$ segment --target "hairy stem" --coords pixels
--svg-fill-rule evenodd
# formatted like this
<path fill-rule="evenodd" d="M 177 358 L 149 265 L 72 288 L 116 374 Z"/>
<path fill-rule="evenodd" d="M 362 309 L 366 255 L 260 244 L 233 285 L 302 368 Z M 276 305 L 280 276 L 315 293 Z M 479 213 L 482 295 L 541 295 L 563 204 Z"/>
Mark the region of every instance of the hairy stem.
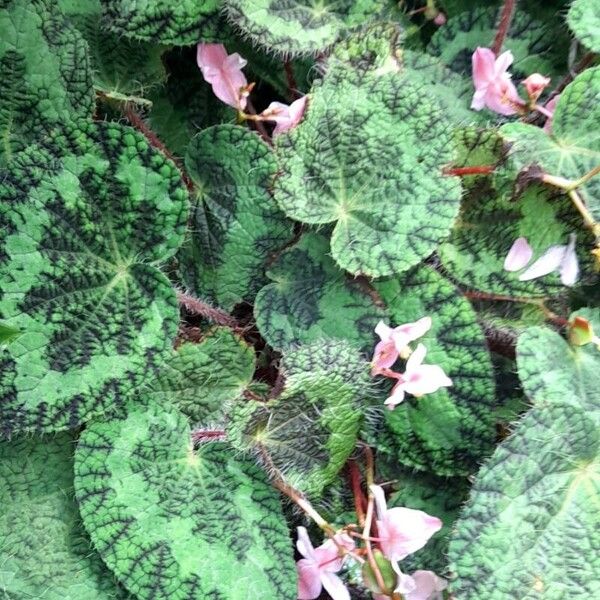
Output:
<path fill-rule="evenodd" d="M 272 145 L 272 141 L 264 125 L 264 124 L 260 118 L 245 118 L 245 119 L 253 122 L 256 129 L 260 135 L 267 144 Z M 247 100 L 247 109 L 250 116 L 256 117 L 258 116 L 257 112 L 249 98 Z"/>
<path fill-rule="evenodd" d="M 360 471 L 356 462 L 352 460 L 348 462 L 348 475 L 350 484 L 353 494 L 355 510 L 359 526 L 363 529 L 365 525 L 364 498 L 360 483 Z"/>
<path fill-rule="evenodd" d="M 203 317 L 210 321 L 219 325 L 230 327 L 236 329 L 241 329 L 236 319 L 224 311 L 220 309 L 213 307 L 206 303 L 192 296 L 181 291 L 177 291 L 177 297 L 179 304 L 192 314 Z"/>
<path fill-rule="evenodd" d="M 286 75 L 288 90 L 288 100 L 293 101 L 300 96 L 295 78 L 291 61 L 287 60 L 283 61 L 284 70 Z"/>
<path fill-rule="evenodd" d="M 517 2 L 516 0 L 505 0 L 502 9 L 497 31 L 492 44 L 492 50 L 497 57 L 500 53 L 504 42 L 509 30 L 515 10 Z"/>

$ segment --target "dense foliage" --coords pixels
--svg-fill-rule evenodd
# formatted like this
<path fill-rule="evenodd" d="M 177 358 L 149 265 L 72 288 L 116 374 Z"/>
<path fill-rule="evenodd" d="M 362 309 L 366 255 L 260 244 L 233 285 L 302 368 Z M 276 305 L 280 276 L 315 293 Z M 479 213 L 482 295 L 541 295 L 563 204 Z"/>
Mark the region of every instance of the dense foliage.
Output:
<path fill-rule="evenodd" d="M 589 600 L 600 597 L 600 171 L 600 3 L 590 0 L 318 0 L 0 0 L 0 597 L 10 600 L 316 600 Z"/>

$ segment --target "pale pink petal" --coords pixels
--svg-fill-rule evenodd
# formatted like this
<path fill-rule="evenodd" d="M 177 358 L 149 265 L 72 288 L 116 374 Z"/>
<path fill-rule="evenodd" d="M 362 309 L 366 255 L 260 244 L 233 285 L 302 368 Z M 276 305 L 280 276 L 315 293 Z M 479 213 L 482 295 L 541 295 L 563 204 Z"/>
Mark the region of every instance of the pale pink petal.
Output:
<path fill-rule="evenodd" d="M 484 88 L 493 80 L 495 71 L 495 56 L 492 50 L 487 48 L 478 47 L 472 55 L 472 74 L 474 85 L 477 90 Z"/>
<path fill-rule="evenodd" d="M 440 11 L 433 20 L 434 24 L 438 26 L 443 26 L 447 21 L 447 19 L 446 14 Z"/>
<path fill-rule="evenodd" d="M 399 379 L 398 381 L 392 390 L 391 395 L 386 399 L 384 403 L 388 408 L 389 410 L 393 410 L 397 405 L 403 402 L 405 394 L 404 383 L 404 379 Z"/>
<path fill-rule="evenodd" d="M 385 497 L 385 493 L 382 487 L 377 485 L 372 484 L 369 488 L 374 497 L 377 514 L 380 519 L 384 517 L 387 511 L 387 505 Z"/>
<path fill-rule="evenodd" d="M 350 600 L 350 595 L 346 587 L 340 578 L 331 572 L 321 572 L 321 583 L 333 600 Z"/>
<path fill-rule="evenodd" d="M 242 57 L 237 53 L 233 53 L 225 58 L 223 62 L 223 69 L 229 71 L 235 72 L 240 70 L 247 65 L 247 60 Z"/>
<path fill-rule="evenodd" d="M 273 131 L 273 135 L 278 135 L 294 128 L 301 120 L 304 114 L 307 100 L 307 96 L 303 96 L 292 103 L 288 109 L 288 119 L 284 121 L 277 121 L 276 127 Z"/>
<path fill-rule="evenodd" d="M 576 238 L 575 234 L 571 234 L 569 242 L 565 250 L 559 269 L 562 284 L 567 286 L 571 286 L 575 284 L 578 278 L 579 272 L 578 258 L 575 249 Z"/>
<path fill-rule="evenodd" d="M 405 375 L 405 380 L 403 388 L 405 392 L 417 397 L 436 392 L 442 387 L 452 386 L 452 380 L 446 375 L 441 367 L 437 365 L 420 365 L 415 371 Z"/>
<path fill-rule="evenodd" d="M 267 108 L 260 114 L 265 118 L 276 123 L 289 121 L 291 117 L 290 114 L 290 107 L 284 103 L 278 102 L 271 102 Z"/>
<path fill-rule="evenodd" d="M 530 75 L 522 82 L 526 89 L 528 95 L 532 102 L 536 102 L 539 97 L 543 91 L 550 83 L 551 79 L 542 75 L 538 73 L 535 73 Z"/>
<path fill-rule="evenodd" d="M 374 355 L 372 361 L 372 365 L 371 374 L 374 375 L 380 374 L 382 370 L 390 367 L 395 363 L 398 358 L 399 354 L 393 341 L 389 340 L 390 341 L 382 341 L 377 344 L 374 351 Z"/>
<path fill-rule="evenodd" d="M 379 336 L 382 341 L 387 341 L 390 339 L 393 332 L 393 329 L 387 325 L 383 321 L 379 321 L 375 329 L 375 333 Z"/>
<path fill-rule="evenodd" d="M 485 99 L 485 103 L 488 108 L 493 111 L 506 116 L 517 114 L 520 107 L 524 106 L 524 103 L 518 94 L 516 87 L 508 77 L 501 77 L 487 87 L 487 93 Z"/>
<path fill-rule="evenodd" d="M 423 336 L 431 328 L 432 322 L 430 317 L 426 316 L 413 323 L 409 323 L 398 326 L 393 331 L 392 336 L 396 344 L 398 351 L 401 352 L 407 344 Z"/>
<path fill-rule="evenodd" d="M 500 77 L 507 72 L 514 60 L 513 55 L 511 51 L 506 51 L 499 56 L 495 61 L 494 68 L 494 78 Z"/>
<path fill-rule="evenodd" d="M 504 269 L 508 271 L 517 271 L 525 267 L 531 259 L 533 255 L 533 251 L 528 243 L 527 239 L 523 237 L 520 237 L 515 240 L 508 253 L 504 262 Z"/>
<path fill-rule="evenodd" d="M 342 568 L 346 555 L 341 555 L 339 546 L 349 551 L 354 550 L 355 546 L 354 540 L 346 534 L 337 534 L 335 537 L 337 544 L 331 539 L 326 540 L 323 544 L 315 549 L 315 554 L 321 571 L 336 572 Z"/>
<path fill-rule="evenodd" d="M 197 63 L 202 72 L 206 80 L 205 69 L 211 69 L 213 73 L 221 69 L 224 62 L 227 58 L 227 53 L 223 44 L 205 43 L 199 43 L 197 46 Z"/>
<path fill-rule="evenodd" d="M 297 529 L 297 539 L 296 546 L 299 552 L 302 556 L 315 562 L 316 563 L 318 562 L 315 554 L 315 550 L 305 527 L 299 526 Z"/>
<path fill-rule="evenodd" d="M 548 113 L 553 116 L 548 117 L 545 123 L 543 130 L 548 134 L 552 134 L 552 121 L 555 108 L 561 94 L 555 96 L 549 101 L 548 101 L 544 107 Z"/>
<path fill-rule="evenodd" d="M 441 592 L 448 586 L 447 581 L 439 577 L 431 571 L 422 570 L 418 570 L 411 575 L 416 585 L 413 590 L 405 593 L 405 600 L 441 600 L 442 596 Z"/>
<path fill-rule="evenodd" d="M 392 568 L 396 574 L 397 578 L 397 583 L 396 587 L 394 591 L 404 595 L 416 589 L 416 583 L 412 577 L 402 572 L 397 562 L 398 561 L 391 561 Z"/>
<path fill-rule="evenodd" d="M 519 281 L 527 281 L 541 277 L 558 270 L 564 257 L 566 246 L 562 245 L 557 245 L 549 247 L 544 254 L 539 258 L 519 276 Z"/>
<path fill-rule="evenodd" d="M 483 109 L 485 106 L 485 99 L 487 92 L 487 87 L 482 89 L 478 90 L 474 93 L 471 105 L 471 108 L 478 111 Z"/>
<path fill-rule="evenodd" d="M 401 507 L 397 507 L 387 510 L 384 516 L 377 523 L 381 550 L 388 559 L 392 561 L 401 560 L 423 547 L 432 535 L 441 529 L 442 525 L 441 520 L 422 511 Z"/>
<path fill-rule="evenodd" d="M 313 600 L 319 596 L 322 590 L 321 575 L 318 565 L 307 559 L 301 559 L 296 564 L 298 579 L 298 600 Z"/>
<path fill-rule="evenodd" d="M 414 352 L 410 356 L 407 361 L 406 366 L 406 372 L 407 374 L 414 371 L 422 364 L 427 352 L 426 347 L 422 344 L 418 344 L 418 345 Z"/>

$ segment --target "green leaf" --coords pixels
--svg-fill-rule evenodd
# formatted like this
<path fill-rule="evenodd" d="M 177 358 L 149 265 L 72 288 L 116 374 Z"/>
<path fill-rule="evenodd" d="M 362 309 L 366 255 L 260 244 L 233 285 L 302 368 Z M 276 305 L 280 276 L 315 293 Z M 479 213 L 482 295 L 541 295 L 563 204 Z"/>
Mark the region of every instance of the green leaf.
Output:
<path fill-rule="evenodd" d="M 199 344 L 186 343 L 179 347 L 161 367 L 157 377 L 148 384 L 146 394 L 154 398 L 169 401 L 190 418 L 193 423 L 207 423 L 215 419 L 222 419 L 226 407 L 233 401 L 238 399 L 251 382 L 256 363 L 254 350 L 228 328 L 215 328 L 206 335 Z"/>
<path fill-rule="evenodd" d="M 124 101 L 128 100 L 140 103 L 149 103 L 145 98 L 150 89 L 164 82 L 166 78 L 166 72 L 161 59 L 164 48 L 157 46 L 129 40 L 113 33 L 108 33 L 101 28 L 101 18 L 102 12 L 100 0 L 59 0 L 58 5 L 65 15 L 69 17 L 85 38 L 89 46 L 95 89 L 112 99 Z"/>
<path fill-rule="evenodd" d="M 407 572 L 412 572 L 419 569 L 432 570 L 438 573 L 445 573 L 447 569 L 447 549 L 451 532 L 463 503 L 468 497 L 469 485 L 467 479 L 435 477 L 429 474 L 413 473 L 406 470 L 394 471 L 393 493 L 388 500 L 388 508 L 399 507 L 405 507 L 423 511 L 442 520 L 443 526 L 422 549 L 404 559 L 402 563 L 402 571 Z"/>
<path fill-rule="evenodd" d="M 236 458 L 232 450 L 220 443 L 205 443 L 194 449 L 187 419 L 170 404 L 142 398 L 129 406 L 126 417 L 104 422 L 96 421 L 88 425 L 80 438 L 75 457 L 75 489 L 84 523 L 105 562 L 129 590 L 141 600 L 164 598 L 171 600 L 205 600 L 209 597 L 230 600 L 296 599 L 296 586 L 292 547 L 276 491 L 269 485 L 260 469 L 251 462 Z"/>
<path fill-rule="evenodd" d="M 371 352 L 374 341 L 374 329 L 380 319 L 384 319 L 384 311 L 375 305 L 372 298 L 335 265 L 329 254 L 329 244 L 327 239 L 317 233 L 306 233 L 296 245 L 285 251 L 266 273 L 273 282 L 262 289 L 257 295 L 254 309 L 257 325 L 263 337 L 275 350 L 287 349 L 299 343 L 306 343 L 322 339 L 344 339 L 363 351 Z"/>
<path fill-rule="evenodd" d="M 513 435 L 500 445 L 479 474 L 473 488 L 470 501 L 461 518 L 450 546 L 452 569 L 458 578 L 454 585 L 454 595 L 458 598 L 487 598 L 493 600 L 569 598 L 575 600 L 587 600 L 600 595 L 600 534 L 598 527 L 600 516 L 600 416 L 600 352 L 592 345 L 570 349 L 558 334 L 543 328 L 532 328 L 520 338 L 517 350 L 520 377 L 535 406 L 517 426 Z"/>
<path fill-rule="evenodd" d="M 478 46 L 489 47 L 496 34 L 499 9 L 494 7 L 469 10 L 449 19 L 447 23 L 435 32 L 427 47 L 427 52 L 439 58 L 452 70 L 458 73 L 471 73 L 471 56 Z M 501 50 L 510 50 L 514 56 L 514 62 L 511 68 L 515 82 L 534 72 L 538 72 L 548 76 L 557 72 L 549 52 L 557 40 L 556 32 L 550 34 L 545 25 L 524 12 L 518 11 L 514 14 L 506 39 Z"/>
<path fill-rule="evenodd" d="M 98 555 L 90 550 L 90 541 L 81 523 L 73 491 L 73 457 L 74 441 L 70 435 L 60 434 L 52 437 L 32 438 L 21 437 L 0 443 L 0 540 L 0 592 L 5 600 L 43 599 L 48 600 L 114 600 L 127 597 L 123 590 L 118 587 Z"/>
<path fill-rule="evenodd" d="M 600 53 L 600 6 L 595 2 L 587 0 L 573 0 L 567 16 L 567 22 L 570 28 L 581 43 L 593 52 Z"/>
<path fill-rule="evenodd" d="M 313 54 L 325 49 L 332 44 L 348 29 L 362 24 L 370 20 L 394 10 L 394 3 L 388 0 L 383 2 L 375 0 L 327 0 L 317 3 L 307 0 L 225 0 L 225 5 L 230 19 L 252 43 L 264 47 L 268 50 L 291 56 Z"/>
<path fill-rule="evenodd" d="M 307 494 L 318 497 L 335 478 L 354 448 L 363 414 L 360 404 L 364 398 L 369 381 L 367 375 L 367 364 L 348 343 L 342 341 L 324 340 L 296 348 L 284 356 L 282 371 L 285 376 L 285 387 L 277 398 L 266 403 L 251 401 L 238 404 L 232 412 L 227 432 L 230 440 L 239 450 L 255 453 L 268 471 L 284 478 L 289 484 Z"/>
<path fill-rule="evenodd" d="M 0 168 L 9 163 L 16 152 L 46 132 L 76 118 L 92 116 L 94 102 L 91 72 L 86 44 L 79 32 L 71 25 L 55 7 L 51 0 L 39 0 L 34 3 L 29 0 L 4 0 L 0 7 L 0 96 Z"/>
<path fill-rule="evenodd" d="M 484 184 L 474 188 L 463 200 L 460 215 L 449 239 L 439 250 L 443 265 L 455 279 L 468 288 L 488 293 L 517 297 L 547 297 L 564 291 L 559 275 L 554 273 L 529 281 L 518 281 L 522 271 L 512 272 L 504 270 L 504 261 L 514 241 L 520 237 L 525 237 L 533 250 L 535 260 L 552 245 L 568 244 L 569 234 L 578 232 L 579 240 L 576 247 L 581 267 L 584 272 L 592 272 L 592 261 L 585 242 L 591 242 L 591 236 L 581 231 L 581 217 L 565 194 L 541 185 L 531 185 L 516 199 L 501 195 Z"/>
<path fill-rule="evenodd" d="M 227 29 L 219 13 L 221 0 L 180 0 L 176 2 L 172 0 L 100 0 L 104 15 L 103 26 L 116 34 L 141 41 L 180 46 L 195 44 L 200 41 L 208 42 L 221 41 Z"/>
<path fill-rule="evenodd" d="M 273 152 L 255 133 L 243 127 L 232 125 L 218 125 L 203 131 L 194 138 L 188 148 L 186 158 L 186 169 L 195 184 L 196 194 L 193 207 L 191 233 L 178 255 L 183 282 L 196 294 L 208 298 L 228 310 L 241 301 L 251 302 L 266 279 L 264 272 L 265 262 L 270 255 L 285 245 L 292 238 L 292 226 L 275 202 L 269 189 L 277 168 Z"/>
<path fill-rule="evenodd" d="M 494 386 L 492 368 L 484 337 L 473 309 L 452 284 L 428 267 L 421 267 L 406 274 L 403 278 L 373 283 L 387 305 L 393 326 L 413 321 L 426 316 L 432 317 L 432 328 L 421 340 L 427 349 L 426 364 L 438 364 L 452 380 L 453 385 L 419 398 L 409 396 L 392 411 L 386 411 L 386 423 L 394 438 L 394 449 L 399 463 L 420 470 L 427 470 L 439 475 L 466 475 L 476 470 L 482 457 L 490 452 L 495 433 L 493 416 L 491 410 L 494 405 Z"/>
<path fill-rule="evenodd" d="M 0 430 L 7 434 L 23 431 L 53 431 L 74 427 L 107 409 L 120 406 L 127 395 L 146 379 L 169 350 L 178 325 L 179 315 L 174 289 L 156 266 L 174 254 L 183 238 L 187 219 L 187 192 L 173 163 L 149 146 L 145 138 L 130 128 L 116 124 L 81 122 L 79 126 L 31 147 L 16 156 L 0 187 L 0 318 L 9 326 L 23 330 L 23 334 L 0 353 L 2 377 L 0 395 L 3 405 Z"/>
<path fill-rule="evenodd" d="M 576 180 L 600 165 L 600 135 L 597 124 L 600 119 L 600 66 L 584 71 L 562 91 L 554 113 L 551 136 L 539 127 L 522 123 L 511 123 L 503 125 L 500 129 L 501 134 L 512 146 L 510 155 L 512 167 L 519 170 L 534 164 L 550 175 Z M 596 176 L 578 189 L 595 219 L 600 221 L 600 177 Z"/>
<path fill-rule="evenodd" d="M 372 276 L 385 276 L 407 270 L 432 253 L 449 231 L 459 208 L 460 184 L 455 178 L 442 176 L 442 165 L 453 160 L 453 145 L 451 131 L 441 108 L 423 97 L 420 88 L 392 69 L 363 74 L 339 67 L 330 70 L 324 81 L 314 86 L 306 113 L 301 123 L 288 134 L 279 136 L 275 145 L 281 173 L 275 182 L 275 197 L 288 216 L 302 222 L 314 224 L 335 223 L 330 244 L 332 255 L 340 266 L 354 274 L 363 273 Z"/>

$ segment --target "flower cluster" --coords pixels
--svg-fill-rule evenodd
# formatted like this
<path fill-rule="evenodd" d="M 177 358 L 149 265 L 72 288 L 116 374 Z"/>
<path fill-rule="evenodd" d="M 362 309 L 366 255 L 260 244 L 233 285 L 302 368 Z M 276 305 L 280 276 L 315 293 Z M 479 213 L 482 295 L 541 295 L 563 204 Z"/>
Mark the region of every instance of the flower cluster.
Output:
<path fill-rule="evenodd" d="M 243 114 L 248 102 L 248 97 L 254 85 L 248 83 L 242 70 L 248 62 L 237 53 L 229 55 L 222 44 L 206 43 L 199 43 L 197 47 L 197 63 L 205 80 L 211 84 L 215 96 L 225 103 L 237 109 L 244 118 L 252 116 Z M 278 102 L 273 102 L 259 115 L 255 115 L 253 119 L 275 122 L 275 127 L 272 135 L 277 135 L 295 127 L 301 121 L 306 105 L 307 97 L 303 96 L 288 105 Z"/>
<path fill-rule="evenodd" d="M 380 320 L 374 331 L 380 338 L 380 342 L 376 345 L 372 362 L 371 375 L 382 375 L 397 380 L 390 396 L 385 402 L 390 410 L 403 401 L 406 393 L 417 397 L 434 392 L 443 387 L 451 386 L 452 382 L 440 366 L 436 365 L 423 364 L 427 350 L 423 344 L 419 344 L 413 353 L 409 344 L 423 336 L 431 327 L 432 322 L 430 317 L 424 317 L 415 322 L 404 324 L 392 329 Z M 390 369 L 399 357 L 407 360 L 404 372 L 400 374 Z"/>
<path fill-rule="evenodd" d="M 513 54 L 508 50 L 497 57 L 491 49 L 478 47 L 472 55 L 472 74 L 475 91 L 470 108 L 479 111 L 485 107 L 502 115 L 524 114 L 528 110 L 536 110 L 545 115 L 547 119 L 544 129 L 547 133 L 551 133 L 551 123 L 558 96 L 553 97 L 545 106 L 539 106 L 537 102 L 544 89 L 550 84 L 550 79 L 538 73 L 534 73 L 522 81 L 529 98 L 528 102 L 524 101 L 519 94 L 508 70 L 514 59 Z"/>
<path fill-rule="evenodd" d="M 431 536 L 441 529 L 442 523 L 439 519 L 421 511 L 403 507 L 387 508 L 384 492 L 380 486 L 372 485 L 370 489 L 374 497 L 377 510 L 377 524 L 378 537 L 374 538 L 384 557 L 388 560 L 395 575 L 395 582 L 390 592 L 400 592 L 406 600 L 436 600 L 441 597 L 440 593 L 447 585 L 446 581 L 430 571 L 417 571 L 411 575 L 401 572 L 398 562 L 420 549 L 427 543 Z M 316 548 L 312 544 L 304 527 L 298 527 L 297 549 L 303 557 L 297 563 L 299 600 L 315 600 L 324 588 L 334 600 L 350 600 L 350 595 L 342 580 L 336 575 L 342 568 L 347 558 L 355 555 L 356 546 L 353 539 L 345 533 L 339 533 Z M 374 592 L 374 600 L 389 600 L 389 595 Z"/>

